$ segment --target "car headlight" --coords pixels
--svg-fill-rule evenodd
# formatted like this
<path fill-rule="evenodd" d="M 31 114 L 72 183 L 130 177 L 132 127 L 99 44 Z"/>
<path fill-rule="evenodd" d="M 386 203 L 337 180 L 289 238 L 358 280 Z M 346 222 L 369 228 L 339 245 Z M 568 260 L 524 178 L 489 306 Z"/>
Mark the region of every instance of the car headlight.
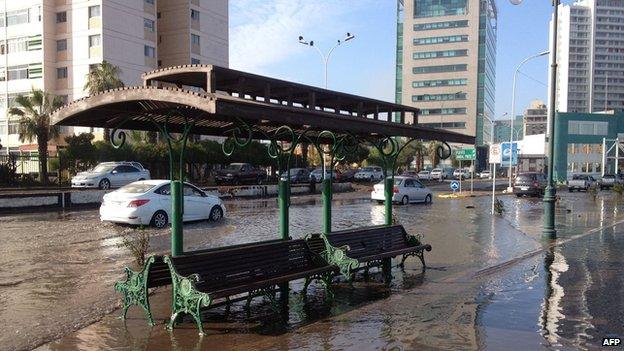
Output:
<path fill-rule="evenodd" d="M 226 176 L 231 177 L 232 175 L 233 174 L 230 173 L 226 174 Z"/>

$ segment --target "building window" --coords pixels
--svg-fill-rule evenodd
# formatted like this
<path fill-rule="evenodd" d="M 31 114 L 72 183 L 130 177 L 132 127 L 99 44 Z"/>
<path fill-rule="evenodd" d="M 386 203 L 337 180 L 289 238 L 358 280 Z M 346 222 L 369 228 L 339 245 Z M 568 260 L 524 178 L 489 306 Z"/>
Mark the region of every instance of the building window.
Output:
<path fill-rule="evenodd" d="M 609 123 L 607 122 L 581 121 L 568 121 L 568 134 L 573 135 L 590 135 L 607 136 Z"/>
<path fill-rule="evenodd" d="M 437 122 L 439 123 L 424 123 L 420 124 L 420 125 L 431 128 L 436 128 L 455 129 L 465 129 L 466 127 L 466 123 L 464 122 L 445 122 L 441 123 Z"/>
<path fill-rule="evenodd" d="M 29 79 L 28 70 L 28 65 L 18 65 L 20 66 L 15 66 L 9 67 L 8 72 L 8 79 L 11 80 Z"/>
<path fill-rule="evenodd" d="M 155 32 L 155 21 L 154 21 L 150 19 L 144 19 L 144 29 L 150 32 Z"/>
<path fill-rule="evenodd" d="M 67 39 L 60 39 L 62 40 L 57 40 L 56 44 L 57 50 L 58 51 L 66 51 L 67 49 Z"/>
<path fill-rule="evenodd" d="M 200 64 L 201 62 L 200 60 L 195 58 L 191 58 L 191 64 Z"/>
<path fill-rule="evenodd" d="M 466 114 L 466 108 L 434 108 L 432 109 L 421 109 L 421 115 L 425 116 L 426 115 L 449 115 L 462 114 Z"/>
<path fill-rule="evenodd" d="M 447 79 L 445 80 L 436 80 L 416 81 L 412 82 L 412 88 L 421 88 L 441 86 L 462 86 L 467 84 L 467 79 Z"/>
<path fill-rule="evenodd" d="M 29 23 L 29 17 L 30 19 L 29 13 L 29 9 L 22 9 L 24 10 L 11 11 L 6 14 L 7 18 L 6 17 L 7 25 L 9 26 L 22 24 Z"/>
<path fill-rule="evenodd" d="M 61 12 L 57 12 L 56 15 L 56 23 L 63 23 L 67 22 L 67 12 L 65 11 Z"/>
<path fill-rule="evenodd" d="M 192 45 L 200 45 L 200 36 L 193 34 L 191 34 L 191 41 Z"/>
<path fill-rule="evenodd" d="M 439 16 L 462 15 L 467 14 L 467 0 L 414 0 L 414 18 L 435 17 Z"/>
<path fill-rule="evenodd" d="M 101 45 L 101 36 L 99 35 L 92 35 L 90 36 L 89 37 L 89 48 L 99 46 Z"/>
<path fill-rule="evenodd" d="M 153 0 L 145 0 L 145 3 L 152 5 L 156 4 L 155 3 L 155 1 Z"/>
<path fill-rule="evenodd" d="M 155 58 L 156 56 L 156 49 L 153 47 L 146 45 L 144 47 L 144 56 L 152 58 Z"/>
<path fill-rule="evenodd" d="M 464 42 L 468 41 L 468 35 L 456 35 L 452 36 L 431 37 L 423 38 L 416 38 L 412 41 L 414 45 L 423 45 L 440 44 L 458 42 Z"/>
<path fill-rule="evenodd" d="M 461 21 L 450 21 L 430 23 L 415 24 L 413 27 L 413 31 L 431 30 L 451 28 L 459 28 L 468 26 L 468 20 L 463 20 Z"/>
<path fill-rule="evenodd" d="M 449 65 L 435 66 L 413 67 L 413 74 L 439 73 L 447 72 L 451 72 L 466 71 L 467 69 L 467 64 L 459 64 L 457 65 Z"/>
<path fill-rule="evenodd" d="M 191 10 L 191 19 L 195 21 L 199 21 L 200 19 L 200 12 L 196 10 L 192 9 Z"/>
<path fill-rule="evenodd" d="M 60 67 L 62 68 L 57 68 L 57 79 L 66 79 L 68 76 L 68 71 L 67 67 Z"/>
<path fill-rule="evenodd" d="M 466 93 L 461 93 L 457 94 L 434 94 L 412 95 L 412 102 L 427 101 L 441 101 L 462 100 L 466 100 Z"/>
<path fill-rule="evenodd" d="M 413 59 L 417 60 L 422 59 L 442 58 L 467 56 L 467 51 L 469 50 L 463 49 L 458 50 L 449 50 L 441 51 L 421 52 L 417 52 L 413 53 Z"/>
<path fill-rule="evenodd" d="M 89 18 L 98 17 L 101 15 L 100 6 L 98 5 L 94 5 L 96 6 L 90 6 L 88 10 Z"/>

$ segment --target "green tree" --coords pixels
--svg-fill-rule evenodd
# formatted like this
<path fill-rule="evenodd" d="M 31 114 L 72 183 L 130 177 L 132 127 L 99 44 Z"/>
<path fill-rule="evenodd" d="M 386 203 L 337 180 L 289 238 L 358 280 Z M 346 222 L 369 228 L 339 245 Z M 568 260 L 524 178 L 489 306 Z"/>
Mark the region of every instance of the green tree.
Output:
<path fill-rule="evenodd" d="M 88 91 L 90 95 L 93 95 L 107 90 L 124 87 L 124 85 L 119 76 L 121 72 L 120 68 L 104 60 L 97 68 L 91 70 L 87 75 L 84 90 Z M 104 140 L 106 143 L 110 143 L 110 130 L 106 127 L 104 130 Z"/>
<path fill-rule="evenodd" d="M 67 145 L 65 149 L 60 151 L 59 155 L 62 160 L 64 166 L 68 168 L 72 174 L 78 171 L 82 171 L 91 167 L 97 162 L 96 157 L 95 148 L 92 142 L 94 138 L 94 135 L 90 133 L 82 133 L 78 135 L 73 135 L 65 137 L 65 141 Z"/>
<path fill-rule="evenodd" d="M 441 147 L 442 145 L 440 142 L 436 141 L 431 141 L 428 146 L 427 148 L 432 167 L 436 167 L 440 163 L 440 159 L 437 151 L 438 147 Z"/>
<path fill-rule="evenodd" d="M 50 116 L 53 111 L 63 105 L 63 101 L 59 97 L 51 95 L 34 88 L 29 96 L 19 95 L 15 100 L 16 106 L 9 110 L 10 115 L 19 117 L 19 140 L 22 142 L 36 140 L 38 145 L 39 161 L 39 181 L 43 183 L 48 183 L 47 168 L 48 144 L 49 140 L 58 137 L 58 127 L 50 125 Z"/>

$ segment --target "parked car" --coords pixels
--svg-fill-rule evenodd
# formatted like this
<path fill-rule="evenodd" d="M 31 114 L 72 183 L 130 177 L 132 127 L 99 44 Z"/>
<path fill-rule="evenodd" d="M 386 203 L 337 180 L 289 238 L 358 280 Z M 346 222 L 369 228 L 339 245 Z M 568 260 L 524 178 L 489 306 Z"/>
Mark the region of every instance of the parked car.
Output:
<path fill-rule="evenodd" d="M 309 177 L 310 173 L 307 168 L 292 168 L 290 171 L 290 182 L 293 183 L 306 183 L 309 181 Z"/>
<path fill-rule="evenodd" d="M 266 172 L 263 170 L 255 167 L 248 163 L 232 163 L 226 167 L 216 172 L 215 180 L 217 184 L 235 184 L 235 185 L 243 183 L 262 184 L 266 179 Z"/>
<path fill-rule="evenodd" d="M 483 170 L 483 171 L 479 173 L 479 178 L 482 179 L 490 179 L 492 175 L 491 174 L 490 170 Z"/>
<path fill-rule="evenodd" d="M 424 171 L 420 171 L 417 175 L 417 178 L 420 180 L 431 180 L 431 172 L 427 170 L 422 170 Z"/>
<path fill-rule="evenodd" d="M 453 173 L 453 178 L 458 179 L 465 179 L 470 178 L 471 172 L 470 174 L 470 170 L 466 169 L 455 169 Z"/>
<path fill-rule="evenodd" d="M 431 180 L 442 180 L 450 178 L 453 174 L 453 170 L 452 169 L 434 168 L 431 172 Z"/>
<path fill-rule="evenodd" d="M 542 196 L 544 193 L 546 185 L 546 177 L 544 174 L 535 172 L 529 172 L 527 173 L 521 173 L 516 177 L 514 181 L 513 192 L 516 196 L 520 197 L 524 195 L 537 196 Z"/>
<path fill-rule="evenodd" d="M 395 203 L 400 203 L 404 205 L 415 202 L 431 203 L 433 196 L 430 190 L 421 183 L 420 181 L 412 177 L 398 176 L 394 178 L 393 196 L 391 200 Z M 374 185 L 373 190 L 371 193 L 371 199 L 375 200 L 379 203 L 383 203 L 385 200 L 384 181 Z"/>
<path fill-rule="evenodd" d="M 567 181 L 567 186 L 570 193 L 575 190 L 580 191 L 586 191 L 595 183 L 595 179 L 591 175 L 581 174 L 576 174 L 578 175 L 573 175 L 572 179 Z"/>
<path fill-rule="evenodd" d="M 616 184 L 622 184 L 623 182 L 621 178 L 615 175 L 611 174 L 604 174 L 598 183 L 600 188 L 600 190 L 608 189 L 612 187 Z"/>
<path fill-rule="evenodd" d="M 159 228 L 165 227 L 171 220 L 171 193 L 169 180 L 146 180 L 131 183 L 119 189 L 104 195 L 99 213 L 101 221 L 105 221 L 135 225 L 149 225 Z M 209 195 L 190 183 L 184 183 L 183 187 L 184 199 L 184 206 L 183 221 L 211 220 L 218 221 L 224 217 L 226 210 L 221 200 L 217 196 Z"/>
<path fill-rule="evenodd" d="M 309 176 L 310 181 L 312 181 L 316 183 L 320 183 L 323 179 L 323 173 L 321 168 L 317 168 L 312 171 Z M 339 176 L 337 170 L 332 170 L 331 175 L 332 181 L 337 181 L 339 180 Z M 326 171 L 326 176 L 328 177 L 330 176 L 330 172 L 327 168 Z"/>
<path fill-rule="evenodd" d="M 346 169 L 340 173 L 340 181 L 347 182 L 354 181 L 355 179 L 355 174 L 356 174 L 358 170 L 352 169 Z"/>
<path fill-rule="evenodd" d="M 359 170 L 354 176 L 355 180 L 366 181 L 371 181 L 371 182 L 384 179 L 383 178 L 383 172 L 381 167 L 372 166 L 368 167 L 364 167 Z"/>
<path fill-rule="evenodd" d="M 400 174 L 401 176 L 410 177 L 418 179 L 418 172 L 413 170 L 406 170 Z"/>
<path fill-rule="evenodd" d="M 105 162 L 99 164 L 91 170 L 79 173 L 71 179 L 71 184 L 72 188 L 97 188 L 105 190 L 114 187 L 120 187 L 139 180 L 146 180 L 150 179 L 150 172 L 144 168 L 139 162 Z"/>

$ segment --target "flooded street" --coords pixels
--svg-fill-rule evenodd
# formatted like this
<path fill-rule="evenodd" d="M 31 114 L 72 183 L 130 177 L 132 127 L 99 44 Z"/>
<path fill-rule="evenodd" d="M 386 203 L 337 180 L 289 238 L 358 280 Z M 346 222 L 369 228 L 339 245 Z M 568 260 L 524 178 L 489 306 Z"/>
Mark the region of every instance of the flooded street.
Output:
<path fill-rule="evenodd" d="M 65 335 L 62 339 L 43 345 L 42 350 L 82 349 L 155 350 L 217 349 L 222 350 L 255 350 L 422 349 L 572 349 L 597 347 L 605 336 L 624 336 L 624 292 L 623 287 L 624 203 L 605 191 L 594 201 L 588 193 L 562 194 L 558 209 L 559 238 L 557 246 L 541 238 L 542 203 L 537 199 L 502 196 L 506 211 L 502 217 L 489 215 L 490 198 L 438 199 L 431 205 L 395 206 L 395 216 L 410 234 L 421 233 L 434 250 L 425 255 L 429 268 L 422 274 L 419 260 L 407 260 L 405 273 L 395 267 L 393 285 L 388 289 L 377 283 L 337 284 L 336 302 L 326 305 L 320 285 L 311 291 L 308 303 L 304 304 L 300 295 L 302 281 L 293 281 L 286 323 L 260 299 L 255 300 L 248 319 L 241 303 L 235 303 L 227 316 L 221 306 L 204 312 L 206 336 L 201 339 L 188 319 L 170 334 L 161 323 L 169 317 L 169 289 L 160 289 L 152 298 L 155 319 L 160 323 L 150 329 L 138 307 L 131 308 L 126 325 L 117 318 L 120 296 L 113 291 L 113 283 L 122 278 L 122 267 L 132 264 L 129 252 L 119 246 L 123 235 L 136 229 L 101 223 L 96 210 L 0 217 L 0 266 L 0 318 L 6 321 L 0 343 L 5 350 L 29 349 Z M 228 219 L 215 224 L 203 222 L 185 225 L 186 250 L 278 238 L 278 213 L 275 199 L 228 202 Z M 370 203 L 365 193 L 336 196 L 333 212 L 334 229 L 384 223 L 384 206 Z M 316 196 L 293 199 L 290 216 L 291 234 L 295 239 L 321 230 L 322 205 Z M 150 229 L 150 253 L 161 253 L 169 250 L 169 231 Z M 100 322 L 85 327 L 105 316 Z"/>

